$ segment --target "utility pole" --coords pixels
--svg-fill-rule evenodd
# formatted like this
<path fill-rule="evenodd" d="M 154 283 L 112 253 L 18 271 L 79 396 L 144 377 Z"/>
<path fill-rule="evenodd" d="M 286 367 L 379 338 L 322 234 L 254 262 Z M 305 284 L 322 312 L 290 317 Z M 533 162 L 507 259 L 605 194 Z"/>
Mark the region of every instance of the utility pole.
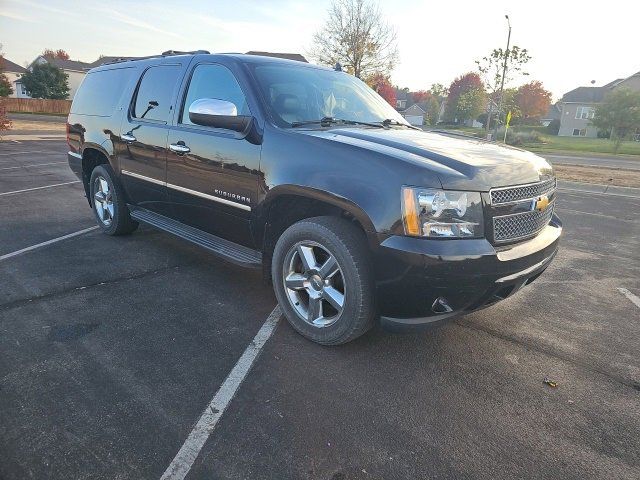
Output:
<path fill-rule="evenodd" d="M 497 138 L 498 126 L 499 122 L 498 121 L 502 114 L 503 102 L 504 89 L 504 85 L 507 67 L 508 58 L 510 53 L 510 48 L 511 26 L 509 16 L 505 14 L 505 17 L 508 23 L 508 33 L 507 44 L 503 66 L 503 71 L 501 79 L 500 94 L 499 104 L 497 116 L 498 115 L 495 123 L 494 138 Z"/>

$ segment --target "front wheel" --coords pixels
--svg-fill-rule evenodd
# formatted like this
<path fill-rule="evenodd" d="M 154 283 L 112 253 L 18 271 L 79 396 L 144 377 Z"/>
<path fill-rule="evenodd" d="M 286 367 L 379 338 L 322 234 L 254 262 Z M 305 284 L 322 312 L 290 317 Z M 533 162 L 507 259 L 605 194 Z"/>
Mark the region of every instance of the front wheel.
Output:
<path fill-rule="evenodd" d="M 120 186 L 112 168 L 109 165 L 103 164 L 95 167 L 91 174 L 90 185 L 91 204 L 98 224 L 101 228 L 103 232 L 109 235 L 121 235 L 131 233 L 138 227 L 138 223 L 131 218 L 125 199 L 123 190 Z"/>
<path fill-rule="evenodd" d="M 285 316 L 294 329 L 314 342 L 326 345 L 335 345 L 348 342 L 360 336 L 372 327 L 375 314 L 374 283 L 369 253 L 363 232 L 348 221 L 335 217 L 316 217 L 297 222 L 286 230 L 277 241 L 273 255 L 272 276 L 275 293 Z"/>

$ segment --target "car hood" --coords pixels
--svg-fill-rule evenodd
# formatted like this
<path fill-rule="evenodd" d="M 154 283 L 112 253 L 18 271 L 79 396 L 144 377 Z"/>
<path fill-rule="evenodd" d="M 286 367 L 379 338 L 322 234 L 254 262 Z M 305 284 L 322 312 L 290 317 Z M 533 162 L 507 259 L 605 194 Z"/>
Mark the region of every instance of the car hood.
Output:
<path fill-rule="evenodd" d="M 552 168 L 546 160 L 530 152 L 507 146 L 496 145 L 483 140 L 408 129 L 393 128 L 385 129 L 372 129 L 356 127 L 343 128 L 295 130 L 299 133 L 323 138 L 329 141 L 341 142 L 380 153 L 404 161 L 410 162 L 436 172 L 443 188 L 487 191 L 493 187 L 497 187 L 535 182 L 552 173 Z M 407 183 L 412 183 L 408 178 Z"/>

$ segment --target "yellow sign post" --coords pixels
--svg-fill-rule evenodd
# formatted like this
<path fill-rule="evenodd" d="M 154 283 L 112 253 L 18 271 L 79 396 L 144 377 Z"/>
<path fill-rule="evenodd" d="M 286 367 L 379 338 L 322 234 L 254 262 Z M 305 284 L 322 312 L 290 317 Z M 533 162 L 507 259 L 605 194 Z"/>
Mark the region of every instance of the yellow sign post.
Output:
<path fill-rule="evenodd" d="M 504 136 L 503 143 L 506 143 L 507 132 L 509 127 L 510 121 L 512 116 L 512 112 L 510 111 L 509 111 L 506 117 L 505 130 Z"/>

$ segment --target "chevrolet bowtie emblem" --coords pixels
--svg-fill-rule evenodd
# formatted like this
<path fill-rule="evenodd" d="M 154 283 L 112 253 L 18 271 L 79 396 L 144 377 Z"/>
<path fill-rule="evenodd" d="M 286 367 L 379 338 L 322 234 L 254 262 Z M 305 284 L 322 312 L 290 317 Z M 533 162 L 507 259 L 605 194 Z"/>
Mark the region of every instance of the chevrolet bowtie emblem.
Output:
<path fill-rule="evenodd" d="M 549 204 L 549 198 L 545 195 L 541 195 L 534 203 L 534 209 L 541 212 L 545 210 Z"/>

